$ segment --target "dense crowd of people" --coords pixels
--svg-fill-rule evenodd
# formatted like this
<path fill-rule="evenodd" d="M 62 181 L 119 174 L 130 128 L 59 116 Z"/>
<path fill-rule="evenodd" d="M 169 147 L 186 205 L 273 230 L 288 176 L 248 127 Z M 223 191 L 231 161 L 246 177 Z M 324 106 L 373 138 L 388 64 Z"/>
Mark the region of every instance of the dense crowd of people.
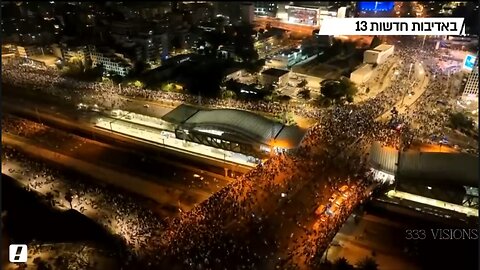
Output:
<path fill-rule="evenodd" d="M 365 199 L 365 191 L 372 183 L 366 167 L 369 148 L 372 142 L 379 141 L 386 145 L 398 148 L 406 147 L 417 136 L 424 138 L 436 133 L 444 117 L 432 122 L 430 114 L 423 109 L 437 98 L 437 91 L 446 85 L 444 80 L 431 79 L 427 93 L 432 96 L 420 100 L 421 106 L 412 106 L 414 118 L 402 116 L 403 129 L 393 129 L 388 123 L 376 121 L 378 117 L 387 113 L 421 82 L 410 77 L 409 65 L 403 64 L 398 71 L 399 75 L 393 78 L 391 84 L 374 97 L 356 104 L 337 105 L 326 109 L 300 106 L 291 108 L 296 114 L 316 119 L 317 124 L 309 130 L 300 147 L 295 152 L 274 154 L 271 158 L 216 193 L 190 211 L 181 213 L 178 218 L 167 218 L 163 227 L 158 217 L 136 205 L 132 198 L 78 181 L 73 183 L 71 189 L 78 190 L 79 203 L 76 207 L 110 209 L 112 214 L 99 214 L 100 220 L 115 233 L 120 235 L 138 258 L 149 263 L 145 268 L 162 266 L 177 269 L 193 268 L 198 269 L 223 269 L 227 266 L 236 265 L 238 269 L 257 269 L 268 262 L 284 269 L 295 269 L 296 264 L 315 265 L 339 228 L 359 202 Z M 57 71 L 52 70 L 39 72 L 24 66 L 10 66 L 4 65 L 2 71 L 4 82 L 21 87 L 32 87 L 37 90 L 64 96 L 76 102 L 91 99 L 105 107 L 117 105 L 115 97 L 125 96 L 172 102 L 197 103 L 198 98 L 190 95 L 95 83 L 79 82 L 59 76 Z M 326 199 L 341 183 L 347 183 L 353 191 L 345 204 L 318 229 L 305 228 L 303 236 L 287 241 L 288 250 L 283 258 L 275 255 L 279 247 L 286 244 L 280 241 L 283 231 L 271 226 L 272 221 L 286 212 L 291 213 L 281 221 L 282 227 L 288 227 L 287 223 L 294 224 L 305 223 L 298 210 L 288 212 L 290 201 L 303 193 L 321 192 L 314 204 Z M 202 105 L 214 107 L 228 107 L 273 113 L 283 112 L 285 106 L 274 103 L 211 99 L 202 99 Z M 420 50 L 419 41 L 405 40 L 397 46 L 396 52 L 403 63 L 412 63 L 437 56 L 433 50 Z M 44 180 L 29 179 L 32 189 L 50 182 Z M 22 156 L 10 149 L 6 154 L 5 165 L 11 155 Z M 418 130 L 409 126 L 411 121 L 417 121 L 419 126 L 426 125 Z M 23 158 L 24 168 L 36 167 L 33 163 Z M 267 242 L 268 249 L 258 248 Z M 278 238 L 271 236 L 272 232 L 278 233 Z M 52 172 L 45 172 L 41 174 L 57 175 Z M 440 74 L 443 70 L 434 70 Z"/>
<path fill-rule="evenodd" d="M 121 251 L 125 258 L 124 263 L 128 263 L 142 252 L 149 249 L 149 240 L 151 235 L 158 234 L 162 227 L 163 220 L 143 204 L 141 199 L 128 193 L 98 185 L 79 177 L 65 174 L 42 162 L 34 160 L 13 148 L 3 147 L 2 156 L 2 170 L 16 179 L 22 182 L 26 189 L 39 192 L 56 207 L 67 210 L 70 206 L 65 197 L 68 192 L 73 192 L 74 198 L 72 202 L 72 207 L 100 224 L 109 232 L 120 240 L 119 251 L 115 250 L 116 255 Z M 7 132 L 15 132 L 9 127 Z"/>

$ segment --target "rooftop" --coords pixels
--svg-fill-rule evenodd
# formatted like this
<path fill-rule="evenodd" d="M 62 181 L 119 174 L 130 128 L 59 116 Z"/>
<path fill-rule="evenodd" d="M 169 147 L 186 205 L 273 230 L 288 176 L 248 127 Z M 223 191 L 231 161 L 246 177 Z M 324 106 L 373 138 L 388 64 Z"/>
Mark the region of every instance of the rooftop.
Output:
<path fill-rule="evenodd" d="M 406 180 L 414 181 L 421 180 L 426 183 L 435 183 L 439 182 L 447 184 L 456 184 L 474 187 L 478 186 L 479 172 L 479 167 L 478 158 L 472 155 L 461 153 L 438 153 L 410 151 L 400 155 L 398 174 L 400 178 L 406 178 Z"/>
<path fill-rule="evenodd" d="M 163 117 L 163 120 L 182 126 L 191 130 L 216 130 L 224 132 L 219 136 L 239 139 L 251 143 L 256 143 L 287 148 L 294 148 L 300 143 L 306 131 L 296 126 L 286 126 L 281 123 L 248 111 L 232 109 L 212 109 L 208 110 L 188 105 L 182 104 Z"/>
<path fill-rule="evenodd" d="M 367 74 L 372 71 L 373 67 L 371 64 L 364 64 L 358 68 L 351 73 L 357 75 L 362 75 Z"/>
<path fill-rule="evenodd" d="M 271 68 L 262 72 L 262 75 L 267 75 L 276 77 L 280 77 L 290 72 L 288 70 L 284 70 L 280 69 Z"/>
<path fill-rule="evenodd" d="M 411 151 L 403 152 L 399 155 L 398 150 L 391 148 L 383 147 L 378 143 L 374 143 L 370 151 L 370 163 L 372 167 L 390 174 L 394 174 L 404 182 L 412 181 L 421 182 L 425 184 L 434 182 L 437 183 L 468 186 L 478 186 L 479 170 L 478 157 L 471 155 L 460 153 L 442 153 Z"/>
<path fill-rule="evenodd" d="M 380 45 L 374 48 L 375 51 L 384 51 L 388 50 L 393 47 L 393 45 L 383 44 Z"/>

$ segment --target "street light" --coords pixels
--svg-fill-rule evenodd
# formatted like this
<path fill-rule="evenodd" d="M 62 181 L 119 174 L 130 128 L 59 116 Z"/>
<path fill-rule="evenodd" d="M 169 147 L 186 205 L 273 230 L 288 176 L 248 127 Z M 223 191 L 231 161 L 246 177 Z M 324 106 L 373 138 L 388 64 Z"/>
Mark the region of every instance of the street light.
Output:
<path fill-rule="evenodd" d="M 411 63 L 409 69 L 407 77 L 407 80 L 409 83 L 411 71 L 413 66 L 413 63 Z M 404 102 L 404 100 L 408 91 L 408 89 L 407 87 L 402 98 L 401 106 L 403 106 Z"/>

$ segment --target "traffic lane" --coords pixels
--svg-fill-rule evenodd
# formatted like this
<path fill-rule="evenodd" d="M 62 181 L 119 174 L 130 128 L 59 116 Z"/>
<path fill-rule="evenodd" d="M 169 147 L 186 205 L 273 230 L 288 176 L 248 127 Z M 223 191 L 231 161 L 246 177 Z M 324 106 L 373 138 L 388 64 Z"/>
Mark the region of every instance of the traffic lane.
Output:
<path fill-rule="evenodd" d="M 140 99 L 132 98 L 123 98 L 126 102 L 119 106 L 119 109 L 125 110 L 153 117 L 161 118 L 162 117 L 173 109 L 173 106 L 167 106 L 157 102 L 145 101 Z"/>
<path fill-rule="evenodd" d="M 193 208 L 196 203 L 206 200 L 210 195 L 209 193 L 191 190 L 187 191 L 173 188 L 155 183 L 146 179 L 141 178 L 135 175 L 129 175 L 117 170 L 113 170 L 94 163 L 88 162 L 70 157 L 36 144 L 24 138 L 4 133 L 2 137 L 2 143 L 25 154 L 26 158 L 43 162 L 43 164 L 52 164 L 53 166 L 63 168 L 64 173 L 71 173 L 70 176 L 81 180 L 81 176 L 86 176 L 87 178 L 99 180 L 111 187 L 115 187 L 135 193 L 141 196 L 155 201 L 161 205 L 166 205 L 175 206 L 177 210 L 189 210 Z"/>
<path fill-rule="evenodd" d="M 278 251 L 278 256 L 284 258 L 288 258 L 288 249 L 292 251 L 304 250 L 308 246 L 315 246 L 316 244 L 308 232 L 313 230 L 313 225 L 318 218 L 314 213 L 316 207 L 322 204 L 326 204 L 327 199 L 331 196 L 331 191 L 327 189 L 320 189 L 312 181 L 296 194 L 294 196 L 282 211 L 285 212 L 285 216 L 291 216 L 296 217 L 292 220 L 284 219 L 283 223 L 284 223 L 285 230 L 278 233 L 282 246 Z M 295 257 L 293 261 L 302 266 L 305 258 Z M 317 199 L 315 195 L 318 192 L 322 195 Z M 306 241 L 302 243 L 299 239 Z"/>
<path fill-rule="evenodd" d="M 38 114 L 44 112 L 50 115 L 65 118 L 69 118 L 68 121 L 74 120 L 79 122 L 88 123 L 93 128 L 96 123 L 94 119 L 98 117 L 111 117 L 104 112 L 94 112 L 90 110 L 80 110 L 75 106 L 71 106 L 71 104 L 58 104 L 50 102 L 40 103 L 37 102 L 33 99 L 18 99 L 7 97 L 2 100 L 5 104 L 3 110 L 9 108 L 5 105 L 20 107 L 20 102 L 26 108 L 35 108 L 35 113 L 36 115 L 30 120 L 39 121 L 40 123 Z M 195 162 L 196 166 L 203 170 L 210 171 L 224 175 L 224 166 L 215 166 L 207 164 L 203 162 Z M 176 155 L 159 147 L 156 147 L 158 151 L 165 157 L 169 159 L 175 159 Z M 144 142 L 134 139 L 129 138 L 129 140 L 137 145 Z M 84 131 L 81 135 L 78 132 L 70 129 L 70 131 L 78 135 L 85 136 Z M 87 137 L 89 137 L 96 132 L 96 127 L 95 130 L 90 131 Z M 111 134 L 110 137 L 121 136 L 118 134 Z M 164 108 L 162 112 L 166 112 L 168 109 Z M 120 141 L 116 139 L 115 143 L 119 143 Z M 58 128 L 63 129 L 65 128 L 56 126 Z M 190 163 L 194 163 L 192 160 Z"/>
<path fill-rule="evenodd" d="M 323 179 L 316 183 L 311 182 L 296 194 L 292 201 L 284 211 L 290 208 L 290 213 L 296 216 L 296 222 L 289 224 L 291 231 L 290 235 L 283 235 L 284 239 L 284 248 L 280 249 L 278 257 L 289 258 L 287 251 L 287 246 L 292 250 L 302 250 L 312 248 L 315 250 L 319 247 L 317 241 L 319 238 L 312 234 L 313 230 L 313 225 L 322 218 L 315 213 L 316 208 L 321 205 L 327 205 L 330 197 L 338 191 L 328 187 L 326 179 Z M 302 266 L 308 258 L 304 256 L 304 252 L 299 252 L 300 256 L 293 256 L 292 261 Z M 330 223 L 335 221 L 335 217 L 340 214 L 340 209 L 335 212 L 333 216 L 326 216 L 325 223 Z M 343 209 L 352 197 L 348 197 L 341 205 Z M 297 239 L 305 239 L 304 245 L 299 245 Z M 293 212 L 297 209 L 307 209 L 298 213 Z"/>
<path fill-rule="evenodd" d="M 125 137 L 118 139 L 120 135 L 114 133 L 102 132 L 103 135 L 98 134 L 98 129 L 95 128 L 93 118 L 98 116 L 99 114 L 95 112 L 85 111 L 79 111 L 73 108 L 61 109 L 58 107 L 50 107 L 46 106 L 41 108 L 30 102 L 25 101 L 17 102 L 7 102 L 4 98 L 4 110 L 12 114 L 38 122 L 46 122 L 53 127 L 71 132 L 72 133 L 87 138 L 93 138 L 98 141 L 124 148 L 131 149 L 129 148 L 139 149 L 147 155 L 157 156 L 156 157 L 174 161 L 181 158 L 173 152 L 162 151 L 165 150 L 150 143 L 146 144 L 145 142 Z M 196 167 L 201 170 L 218 174 L 224 174 L 223 167 L 216 166 L 193 160 L 189 160 L 188 164 Z M 68 121 L 72 123 L 76 122 L 80 124 L 87 124 L 89 130 L 84 130 L 78 126 L 74 129 L 65 126 L 56 122 L 43 121 L 45 113 L 49 116 Z M 22 104 L 27 108 L 35 107 L 37 110 L 33 113 L 27 114 L 13 110 L 10 110 L 10 106 L 21 107 Z M 181 164 L 187 159 L 180 159 Z"/>
<path fill-rule="evenodd" d="M 106 99 L 115 104 L 113 107 L 105 105 L 106 108 L 111 109 L 123 109 L 155 117 L 161 117 L 171 111 L 174 107 L 171 103 L 167 105 L 161 102 L 155 102 L 144 100 L 140 98 L 136 98 L 124 97 L 115 93 L 104 94 L 95 92 L 86 94 L 65 91 L 65 95 L 61 97 L 56 97 L 51 95 L 47 95 L 39 91 L 28 88 L 24 88 L 8 86 L 3 86 L 9 91 L 3 91 L 2 96 L 23 100 L 32 100 L 36 103 L 44 104 L 50 106 L 56 106 L 64 108 L 75 108 L 79 103 L 83 103 L 92 107 L 95 104 L 102 106 L 102 99 Z"/>
<path fill-rule="evenodd" d="M 275 256 L 266 258 L 262 262 L 266 269 L 274 268 L 286 247 L 290 240 L 298 240 L 301 235 L 306 233 L 305 226 L 297 226 L 297 221 L 303 222 L 304 217 L 309 216 L 310 212 L 303 209 L 313 208 L 308 206 L 314 199 L 314 189 L 310 179 L 307 184 L 300 187 L 299 191 L 292 190 L 289 195 L 285 189 L 286 198 L 279 193 L 274 195 L 268 194 L 268 200 L 257 201 L 258 206 L 262 209 L 263 214 L 262 219 L 258 221 L 258 227 L 263 228 L 260 237 L 257 236 L 255 241 L 249 241 L 249 243 L 244 243 L 242 239 L 249 239 L 247 238 L 241 238 L 238 244 L 241 245 L 247 244 L 250 250 L 258 254 L 265 255 L 275 254 Z M 239 235 L 248 235 L 252 230 L 251 225 L 241 229 L 246 224 L 240 223 L 236 223 L 228 227 L 223 230 Z M 263 194 L 259 194 L 256 198 L 261 198 Z M 270 244 L 276 240 L 277 245 Z M 294 233 L 294 237 L 290 238 L 291 233 Z M 290 198 L 291 202 L 287 203 Z"/>
<path fill-rule="evenodd" d="M 72 135 L 51 129 L 47 129 L 41 133 L 38 133 L 30 139 L 55 151 L 85 161 L 94 161 L 112 169 L 124 171 L 128 174 L 137 175 L 158 183 L 173 185 L 178 188 L 179 186 L 187 190 L 200 190 L 205 192 L 212 193 L 223 187 L 226 183 L 219 180 L 204 173 L 191 171 L 177 167 L 173 163 L 167 164 L 144 155 L 140 153 L 112 147 L 108 145 Z"/>
<path fill-rule="evenodd" d="M 329 260 L 334 260 L 340 257 L 345 257 L 350 261 L 358 261 L 364 254 L 368 254 L 375 251 L 379 265 L 385 265 L 389 264 L 393 261 L 395 261 L 394 265 L 398 265 L 396 269 L 419 269 L 417 265 L 404 253 L 404 248 L 408 246 L 405 236 L 405 230 L 408 226 L 404 222 L 397 220 L 387 219 L 383 217 L 369 214 L 359 216 L 357 223 L 353 218 L 349 218 L 344 224 L 333 240 L 337 245 L 333 245 L 328 249 Z M 390 244 L 395 242 L 395 245 Z"/>

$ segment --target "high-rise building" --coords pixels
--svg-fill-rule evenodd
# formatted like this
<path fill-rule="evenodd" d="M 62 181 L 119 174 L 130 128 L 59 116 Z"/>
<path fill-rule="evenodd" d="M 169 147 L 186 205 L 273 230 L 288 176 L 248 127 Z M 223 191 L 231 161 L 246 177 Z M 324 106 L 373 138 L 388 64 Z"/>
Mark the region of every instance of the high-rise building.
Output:
<path fill-rule="evenodd" d="M 254 6 L 254 10 L 256 15 L 264 16 L 268 16 L 275 17 L 277 13 L 277 2 L 268 2 L 258 1 L 260 2 L 255 2 Z"/>
<path fill-rule="evenodd" d="M 471 100 L 478 100 L 479 87 L 478 72 L 478 56 L 477 59 L 473 69 L 471 73 L 470 73 L 463 92 L 462 96 L 464 99 Z"/>
<path fill-rule="evenodd" d="M 296 1 L 292 3 L 296 6 L 313 7 L 319 8 L 321 7 L 325 8 L 332 4 L 327 1 Z"/>
<path fill-rule="evenodd" d="M 241 8 L 241 2 L 224 2 L 217 1 L 213 2 L 214 11 L 215 15 L 222 15 L 229 18 L 227 19 L 232 23 L 236 23 L 239 19 L 241 15 L 239 11 Z"/>
<path fill-rule="evenodd" d="M 242 3 L 240 12 L 241 14 L 241 22 L 247 24 L 252 24 L 254 19 L 254 8 L 253 3 L 248 3 L 248 2 L 246 3 Z"/>

